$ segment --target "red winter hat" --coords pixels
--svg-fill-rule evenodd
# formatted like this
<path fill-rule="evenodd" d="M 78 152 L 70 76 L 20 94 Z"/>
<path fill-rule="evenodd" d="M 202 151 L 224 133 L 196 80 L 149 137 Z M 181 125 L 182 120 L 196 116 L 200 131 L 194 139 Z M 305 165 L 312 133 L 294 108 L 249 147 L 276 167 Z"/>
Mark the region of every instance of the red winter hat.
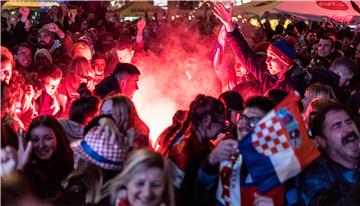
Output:
<path fill-rule="evenodd" d="M 290 42 L 286 40 L 281 39 L 271 44 L 268 48 L 268 53 L 270 53 L 275 56 L 289 66 L 293 64 L 293 58 L 294 60 L 296 56 L 296 52 L 295 49 Z"/>

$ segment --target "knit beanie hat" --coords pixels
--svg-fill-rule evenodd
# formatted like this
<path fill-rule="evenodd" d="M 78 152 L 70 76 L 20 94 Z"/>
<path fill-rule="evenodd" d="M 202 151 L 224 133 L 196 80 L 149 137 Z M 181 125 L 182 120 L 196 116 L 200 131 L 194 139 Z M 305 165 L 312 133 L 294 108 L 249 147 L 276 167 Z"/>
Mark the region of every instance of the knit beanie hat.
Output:
<path fill-rule="evenodd" d="M 41 48 L 43 49 L 38 49 L 35 53 L 34 58 L 34 62 L 35 64 L 39 63 L 37 61 L 37 57 L 40 55 L 42 55 L 48 59 L 51 64 L 53 63 L 53 59 L 51 55 L 47 49 Z"/>
<path fill-rule="evenodd" d="M 275 42 L 269 46 L 268 51 L 269 52 L 280 59 L 282 61 L 289 66 L 293 64 L 293 58 L 294 60 L 296 56 L 296 52 L 295 49 L 289 41 L 282 39 Z"/>

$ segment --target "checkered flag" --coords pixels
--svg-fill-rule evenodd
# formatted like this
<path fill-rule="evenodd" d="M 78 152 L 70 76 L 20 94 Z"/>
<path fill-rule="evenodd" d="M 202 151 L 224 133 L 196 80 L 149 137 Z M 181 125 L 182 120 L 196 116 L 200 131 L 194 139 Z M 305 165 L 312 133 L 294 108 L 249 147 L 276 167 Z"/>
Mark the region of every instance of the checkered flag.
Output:
<path fill-rule="evenodd" d="M 298 174 L 310 163 L 320 155 L 313 142 L 308 137 L 297 103 L 300 97 L 295 94 L 289 94 L 276 108 L 271 111 L 255 126 L 254 130 L 247 135 L 239 144 L 238 148 L 243 156 L 244 163 L 248 168 L 254 183 L 261 192 L 266 192 L 290 179 Z"/>

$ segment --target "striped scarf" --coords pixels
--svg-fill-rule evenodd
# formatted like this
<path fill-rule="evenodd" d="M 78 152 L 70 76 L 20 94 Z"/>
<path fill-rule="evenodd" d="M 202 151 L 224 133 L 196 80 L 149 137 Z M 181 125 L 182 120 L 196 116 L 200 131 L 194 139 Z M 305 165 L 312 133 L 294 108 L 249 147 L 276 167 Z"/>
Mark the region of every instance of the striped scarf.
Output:
<path fill-rule="evenodd" d="M 241 205 L 240 184 L 240 170 L 242 163 L 242 156 L 238 154 L 237 155 L 231 156 L 230 160 L 226 160 L 221 162 L 220 165 L 220 172 L 219 183 L 216 196 L 217 201 L 218 205 L 227 206 L 234 205 L 239 206 Z"/>

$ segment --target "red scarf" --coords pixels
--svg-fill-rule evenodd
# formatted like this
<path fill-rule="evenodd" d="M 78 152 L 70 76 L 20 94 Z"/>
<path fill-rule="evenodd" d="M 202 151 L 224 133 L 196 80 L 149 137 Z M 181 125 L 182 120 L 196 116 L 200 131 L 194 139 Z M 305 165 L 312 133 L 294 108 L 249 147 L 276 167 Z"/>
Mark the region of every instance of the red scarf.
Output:
<path fill-rule="evenodd" d="M 222 192 L 221 196 L 225 201 L 225 206 L 230 206 L 230 180 L 232 176 L 232 172 L 233 168 L 238 156 L 238 154 L 230 157 L 231 167 L 228 165 L 224 166 L 221 170 L 220 172 L 220 176 L 222 184 Z"/>

